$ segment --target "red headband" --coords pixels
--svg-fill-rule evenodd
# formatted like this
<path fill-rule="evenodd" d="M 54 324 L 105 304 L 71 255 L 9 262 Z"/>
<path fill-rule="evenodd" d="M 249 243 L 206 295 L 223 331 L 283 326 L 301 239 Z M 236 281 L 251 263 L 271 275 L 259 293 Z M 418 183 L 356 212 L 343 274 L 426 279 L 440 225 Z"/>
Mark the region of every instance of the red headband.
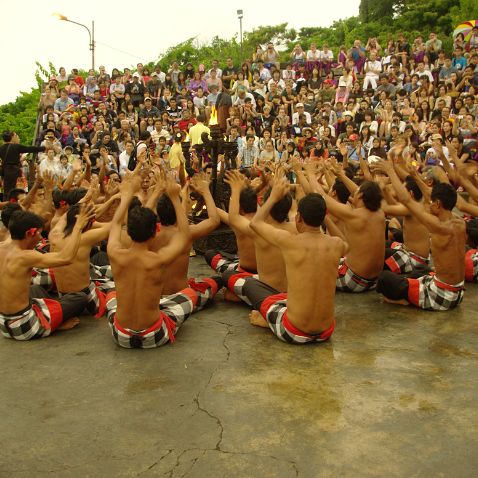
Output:
<path fill-rule="evenodd" d="M 29 236 L 33 237 L 39 230 L 38 228 L 31 228 L 26 231 L 26 235 Z"/>
<path fill-rule="evenodd" d="M 15 198 L 10 198 L 9 202 L 14 204 L 18 203 L 18 200 Z"/>
<path fill-rule="evenodd" d="M 67 202 L 64 200 L 60 200 L 59 203 L 60 206 L 62 207 L 67 205 Z"/>
<path fill-rule="evenodd" d="M 156 233 L 159 233 L 161 229 L 161 225 L 162 224 L 158 223 L 156 225 Z"/>

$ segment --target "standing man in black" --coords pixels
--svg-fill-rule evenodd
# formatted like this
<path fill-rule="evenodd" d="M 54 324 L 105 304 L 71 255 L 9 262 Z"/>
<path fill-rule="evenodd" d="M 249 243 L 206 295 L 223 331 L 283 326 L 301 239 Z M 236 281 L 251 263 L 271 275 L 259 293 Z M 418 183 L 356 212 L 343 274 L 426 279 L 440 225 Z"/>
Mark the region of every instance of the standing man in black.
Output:
<path fill-rule="evenodd" d="M 1 174 L 0 174 L 3 178 L 4 188 L 4 199 L 8 198 L 9 192 L 16 187 L 16 182 L 20 174 L 21 168 L 20 155 L 24 153 L 28 153 L 45 152 L 45 146 L 27 146 L 20 144 L 19 136 L 14 131 L 4 131 L 2 137 L 4 144 L 0 146 L 0 159 L 2 163 Z"/>

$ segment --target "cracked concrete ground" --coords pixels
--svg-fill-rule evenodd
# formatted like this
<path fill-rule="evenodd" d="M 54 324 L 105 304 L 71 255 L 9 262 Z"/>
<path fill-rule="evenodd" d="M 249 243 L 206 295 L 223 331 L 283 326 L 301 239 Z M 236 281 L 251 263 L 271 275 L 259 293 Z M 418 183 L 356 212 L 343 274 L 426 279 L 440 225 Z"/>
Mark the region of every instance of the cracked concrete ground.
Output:
<path fill-rule="evenodd" d="M 281 343 L 269 331 L 249 326 L 247 306 L 225 303 L 220 296 L 215 305 L 189 319 L 178 334 L 176 343 L 154 350 L 122 350 L 112 342 L 106 321 L 87 318 L 74 330 L 57 334 L 47 339 L 23 343 L 0 340 L 1 377 L 0 400 L 4 407 L 0 420 L 0 478 L 81 477 L 292 477 L 474 477 L 478 468 L 478 312 L 478 286 L 468 284 L 463 305 L 448 313 L 430 313 L 383 304 L 375 292 L 359 296 L 339 294 L 337 298 L 338 325 L 331 341 L 322 345 L 292 346 Z M 210 275 L 201 258 L 194 258 L 191 270 L 194 275 Z"/>

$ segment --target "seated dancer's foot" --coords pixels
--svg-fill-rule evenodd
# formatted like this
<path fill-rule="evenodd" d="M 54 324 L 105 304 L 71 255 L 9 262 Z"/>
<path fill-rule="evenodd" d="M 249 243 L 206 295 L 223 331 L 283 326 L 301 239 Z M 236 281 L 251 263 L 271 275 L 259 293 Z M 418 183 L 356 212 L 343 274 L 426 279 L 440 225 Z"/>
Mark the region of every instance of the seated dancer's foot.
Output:
<path fill-rule="evenodd" d="M 390 299 L 384 296 L 383 297 L 384 302 L 398 305 L 402 305 L 407 306 L 411 304 L 406 300 L 405 299 L 395 300 Z"/>
<path fill-rule="evenodd" d="M 252 310 L 249 315 L 250 323 L 253 325 L 261 327 L 268 328 L 269 326 L 267 322 L 263 317 L 260 312 L 256 310 Z"/>
<path fill-rule="evenodd" d="M 57 330 L 69 330 L 73 328 L 79 324 L 80 323 L 80 319 L 75 317 L 76 318 L 71 318 L 66 320 L 59 326 Z"/>
<path fill-rule="evenodd" d="M 226 288 L 224 290 L 224 300 L 232 302 L 241 302 L 241 299 L 235 294 Z"/>

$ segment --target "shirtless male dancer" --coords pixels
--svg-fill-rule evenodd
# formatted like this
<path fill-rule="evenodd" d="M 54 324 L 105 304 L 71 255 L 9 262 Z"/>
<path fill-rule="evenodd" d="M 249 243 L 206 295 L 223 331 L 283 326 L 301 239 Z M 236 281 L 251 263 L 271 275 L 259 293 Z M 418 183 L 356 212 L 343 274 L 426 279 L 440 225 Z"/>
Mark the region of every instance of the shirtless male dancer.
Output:
<path fill-rule="evenodd" d="M 174 294 L 188 287 L 195 288 L 196 284 L 202 287 L 201 282 L 194 279 L 188 279 L 189 255 L 193 242 L 202 237 L 206 236 L 216 229 L 220 223 L 219 215 L 209 188 L 209 181 L 205 174 L 200 173 L 195 175 L 191 180 L 190 187 L 204 198 L 205 203 L 208 215 L 208 218 L 197 224 L 189 224 L 186 234 L 187 236 L 187 242 L 180 255 L 173 261 L 165 266 L 163 278 L 163 288 L 162 292 L 163 296 Z M 179 231 L 175 209 L 169 197 L 164 192 L 158 200 L 153 191 L 153 201 L 160 225 L 160 230 L 153 241 L 152 250 L 159 251 L 172 241 L 174 241 Z"/>
<path fill-rule="evenodd" d="M 226 255 L 214 250 L 208 250 L 205 254 L 205 260 L 216 272 L 221 273 L 227 270 L 232 270 L 242 272 L 257 273 L 257 263 L 255 253 L 254 240 L 248 235 L 246 235 L 232 225 L 229 220 L 229 214 L 224 210 L 217 208 L 221 221 L 230 226 L 235 235 L 237 244 L 238 254 L 238 259 L 229 259 Z M 257 210 L 257 195 L 253 188 L 248 187 L 241 190 L 239 201 L 240 207 L 240 214 L 249 220 L 253 217 Z"/>
<path fill-rule="evenodd" d="M 93 205 L 84 205 L 79 212 L 76 223 L 62 251 L 42 254 L 32 249 L 40 241 L 44 220 L 32 212 L 20 211 L 13 214 L 9 223 L 11 240 L 0 244 L 0 267 L 2 271 L 0 278 L 0 331 L 4 337 L 20 340 L 28 340 L 47 336 L 59 328 L 66 329 L 74 327 L 80 321 L 74 317 L 83 310 L 87 303 L 87 296 L 83 293 L 67 294 L 58 300 L 49 299 L 47 293 L 39 286 L 30 286 L 33 267 L 46 268 L 63 266 L 72 262 L 78 250 L 83 229 L 93 217 Z"/>
<path fill-rule="evenodd" d="M 279 292 L 287 292 L 287 277 L 285 271 L 285 262 L 280 248 L 265 240 L 250 227 L 251 220 L 240 214 L 240 194 L 245 185 L 245 177 L 237 171 L 231 170 L 226 172 L 226 182 L 231 186 L 231 193 L 229 211 L 229 224 L 242 235 L 250 238 L 254 241 L 255 253 L 257 264 L 258 277 L 260 281 L 268 285 Z M 298 234 L 294 223 L 287 222 L 289 212 L 292 205 L 292 195 L 288 192 L 281 199 L 274 204 L 266 221 L 277 229 L 285 230 L 292 234 Z M 244 278 L 253 274 L 246 272 L 240 272 L 230 277 L 226 285 L 229 291 L 250 305 L 249 301 L 243 293 L 242 288 L 245 283 Z M 265 201 L 269 197 L 271 190 L 270 187 L 264 195 Z"/>
<path fill-rule="evenodd" d="M 324 197 L 328 212 L 343 221 L 345 229 L 345 238 L 349 248 L 347 256 L 342 258 L 339 265 L 336 285 L 338 290 L 346 292 L 364 292 L 375 288 L 379 274 L 383 269 L 385 246 L 385 213 L 380 209 L 382 197 L 382 193 L 378 184 L 372 181 L 365 181 L 359 186 L 344 175 L 341 178 L 349 190 L 353 190 L 352 203 L 352 208 L 337 201 L 327 194 L 317 180 L 314 169 L 314 163 L 306 164 L 307 170 L 307 175 L 312 191 L 319 193 Z"/>
<path fill-rule="evenodd" d="M 466 228 L 464 220 L 453 215 L 452 211 L 457 201 L 457 194 L 455 190 L 450 184 L 438 183 L 432 189 L 430 205 L 430 213 L 424 211 L 423 207 L 414 201 L 398 177 L 391 162 L 387 161 L 381 161 L 376 165 L 388 175 L 397 194 L 398 200 L 405 205 L 414 216 L 425 225 L 431 235 L 431 250 L 436 274 L 425 275 L 417 279 L 405 278 L 388 271 L 381 272 L 376 292 L 382 293 L 387 301 L 405 305 L 412 304 L 423 309 L 432 310 L 448 310 L 457 306 L 463 298 L 464 292 L 465 258 Z"/>
<path fill-rule="evenodd" d="M 388 216 L 398 217 L 403 217 L 403 244 L 399 242 L 393 242 L 385 252 L 385 258 L 384 269 L 399 274 L 410 273 L 417 269 L 421 269 L 426 268 L 429 262 L 430 248 L 430 235 L 427 228 L 420 220 L 410 213 L 409 209 L 404 204 L 383 204 L 382 208 Z M 423 207 L 422 193 L 416 181 L 409 175 L 405 180 L 405 186 L 411 198 L 419 205 Z"/>
<path fill-rule="evenodd" d="M 82 235 L 77 253 L 72 263 L 65 266 L 53 268 L 57 292 L 60 297 L 68 293 L 81 292 L 85 293 L 88 299 L 88 303 L 86 307 L 87 312 L 94 315 L 98 318 L 102 317 L 106 311 L 106 302 L 105 293 L 114 288 L 114 282 L 104 283 L 99 287 L 90 279 L 90 255 L 92 247 L 103 240 L 107 239 L 110 229 L 110 223 L 105 223 L 96 228 L 91 228 L 91 224 L 87 225 L 86 230 Z M 50 249 L 53 252 L 60 252 L 68 245 L 68 241 L 77 220 L 77 216 L 80 209 L 80 204 L 76 204 L 71 206 L 66 214 L 66 225 L 60 230 L 54 230 L 49 233 Z"/>
<path fill-rule="evenodd" d="M 174 239 L 158 251 L 152 250 L 157 230 L 157 217 L 151 209 L 136 205 L 128 209 L 133 197 L 140 187 L 141 179 L 140 175 L 134 175 L 130 178 L 125 176 L 121 188 L 121 201 L 113 219 L 107 249 L 115 279 L 116 291 L 107 295 L 107 315 L 114 339 L 118 345 L 127 348 L 148 348 L 159 347 L 169 341 L 173 342 L 178 329 L 194 310 L 211 300 L 222 284 L 221 279 L 202 279 L 209 286 L 202 293 L 189 287 L 160 301 L 163 291 L 165 267 L 176 259 L 188 244 L 188 223 L 179 199 L 179 185 L 169 178 L 164 188 L 173 205 L 177 220 L 177 232 Z M 121 240 L 122 223 L 128 210 L 127 231 L 132 240 L 130 247 L 123 247 Z"/>
<path fill-rule="evenodd" d="M 286 342 L 298 344 L 326 341 L 332 334 L 335 326 L 334 311 L 335 284 L 339 259 L 345 254 L 347 246 L 343 239 L 322 234 L 321 228 L 326 212 L 325 202 L 319 194 L 309 193 L 299 201 L 295 222 L 297 235 L 286 230 L 277 228 L 267 221 L 273 206 L 287 194 L 289 187 L 284 178 L 275 176 L 270 196 L 251 221 L 250 227 L 263 239 L 279 249 L 284 257 L 288 286 L 288 293 L 280 293 L 268 285 L 252 277 L 246 277 L 243 292 L 255 309 L 250 316 L 251 324 L 270 328 L 278 338 Z M 223 274 L 223 279 L 226 283 L 236 272 L 228 271 Z"/>

